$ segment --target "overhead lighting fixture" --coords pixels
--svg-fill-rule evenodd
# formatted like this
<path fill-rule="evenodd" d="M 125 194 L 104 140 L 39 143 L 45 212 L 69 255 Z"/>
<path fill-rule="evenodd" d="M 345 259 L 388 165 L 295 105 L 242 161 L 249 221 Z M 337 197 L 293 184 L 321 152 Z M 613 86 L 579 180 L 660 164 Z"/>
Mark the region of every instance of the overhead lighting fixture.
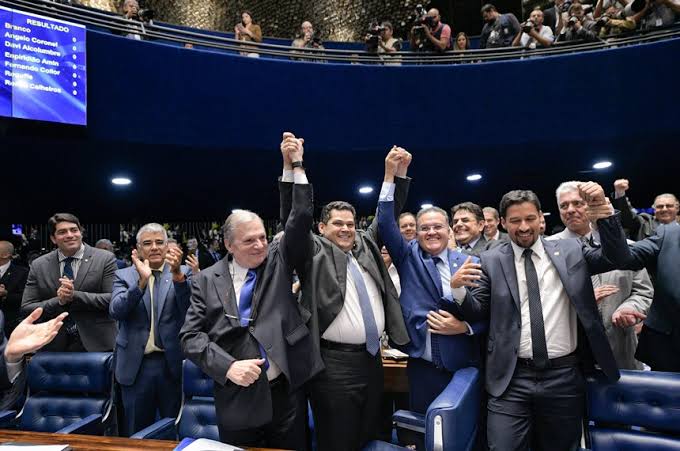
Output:
<path fill-rule="evenodd" d="M 546 216 L 551 216 L 551 212 L 543 212 L 543 215 Z"/>
<path fill-rule="evenodd" d="M 608 168 L 612 166 L 612 162 L 608 161 L 601 161 L 596 163 L 592 166 L 593 168 L 594 169 L 604 169 Z"/>
<path fill-rule="evenodd" d="M 131 184 L 132 180 L 126 177 L 116 177 L 111 179 L 111 183 L 118 186 L 126 186 Z"/>
<path fill-rule="evenodd" d="M 474 174 L 469 175 L 466 177 L 467 181 L 473 182 L 474 181 L 478 181 L 482 179 L 482 175 L 476 173 Z"/>
<path fill-rule="evenodd" d="M 359 193 L 364 194 L 369 194 L 373 192 L 374 191 L 373 187 L 367 186 L 363 186 L 359 188 Z"/>
<path fill-rule="evenodd" d="M 432 208 L 433 206 L 434 205 L 429 203 L 425 203 L 421 205 L 421 209 Z"/>

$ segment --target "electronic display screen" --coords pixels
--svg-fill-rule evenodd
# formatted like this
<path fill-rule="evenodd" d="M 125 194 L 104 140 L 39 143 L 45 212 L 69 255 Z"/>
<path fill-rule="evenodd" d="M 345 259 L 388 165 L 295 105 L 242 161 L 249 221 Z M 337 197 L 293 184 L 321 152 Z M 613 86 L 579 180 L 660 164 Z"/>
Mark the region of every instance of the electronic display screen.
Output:
<path fill-rule="evenodd" d="M 86 28 L 81 25 L 2 7 L 0 7 L 0 26 L 2 26 L 2 53 L 0 60 L 2 67 L 2 79 L 0 89 L 0 116 L 81 125 L 86 125 L 87 96 L 86 83 Z"/>

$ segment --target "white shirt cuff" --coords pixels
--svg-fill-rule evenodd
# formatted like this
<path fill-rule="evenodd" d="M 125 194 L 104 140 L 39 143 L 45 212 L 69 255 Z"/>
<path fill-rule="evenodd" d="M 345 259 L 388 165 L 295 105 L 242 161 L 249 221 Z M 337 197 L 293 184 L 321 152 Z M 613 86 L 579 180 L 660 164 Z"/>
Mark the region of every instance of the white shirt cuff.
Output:
<path fill-rule="evenodd" d="M 459 287 L 451 290 L 452 292 L 452 296 L 454 299 L 459 305 L 462 304 L 465 299 L 466 295 L 466 289 L 463 287 Z"/>
<path fill-rule="evenodd" d="M 282 176 L 282 180 L 283 182 L 287 182 L 289 183 L 294 182 L 294 171 L 292 170 L 288 170 L 284 169 L 283 172 Z"/>
<path fill-rule="evenodd" d="M 467 321 L 464 321 L 464 322 L 468 329 L 468 333 L 467 331 L 466 335 L 474 335 L 474 333 L 470 325 Z"/>
<path fill-rule="evenodd" d="M 293 179 L 295 184 L 307 184 L 309 183 L 305 173 L 304 172 L 300 172 L 290 171 L 293 172 Z"/>
<path fill-rule="evenodd" d="M 18 362 L 12 363 L 5 361 L 6 368 L 9 381 L 13 384 L 16 379 L 22 372 L 24 363 L 24 358 Z"/>
<path fill-rule="evenodd" d="M 383 201 L 386 202 L 394 200 L 395 183 L 383 182 L 379 198 L 379 201 Z"/>

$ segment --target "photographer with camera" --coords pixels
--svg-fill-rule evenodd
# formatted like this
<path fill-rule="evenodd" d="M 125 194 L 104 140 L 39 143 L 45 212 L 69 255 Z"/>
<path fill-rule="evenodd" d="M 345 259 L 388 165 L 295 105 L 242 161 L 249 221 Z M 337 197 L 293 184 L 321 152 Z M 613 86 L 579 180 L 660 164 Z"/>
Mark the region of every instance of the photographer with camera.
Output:
<path fill-rule="evenodd" d="M 554 36 L 552 30 L 548 27 L 543 25 L 544 17 L 543 13 L 540 9 L 540 7 L 536 7 L 531 13 L 529 19 L 525 22 L 521 24 L 522 31 L 515 36 L 512 45 L 516 47 L 519 46 L 529 49 L 534 49 L 537 47 L 549 47 L 554 42 Z"/>
<path fill-rule="evenodd" d="M 574 41 L 593 42 L 600 41 L 595 30 L 595 22 L 591 20 L 585 15 L 585 11 L 583 7 L 580 3 L 573 3 L 568 10 L 568 18 L 564 27 L 557 38 L 555 42 L 569 42 Z"/>
<path fill-rule="evenodd" d="M 596 21 L 595 26 L 595 30 L 599 30 L 598 36 L 602 39 L 635 30 L 639 22 L 648 12 L 650 4 L 646 2 L 644 8 L 631 16 L 624 17 L 624 7 L 619 7 L 612 5 L 601 14 Z M 599 0 L 598 7 L 603 1 Z"/>
<path fill-rule="evenodd" d="M 631 7 L 631 15 L 638 10 L 643 10 L 640 4 L 644 2 L 645 4 L 644 8 L 647 10 L 644 16 L 641 20 L 641 29 L 649 29 L 669 26 L 679 19 L 680 11 L 680 0 L 646 0 L 638 0 L 633 2 L 628 6 Z"/>
<path fill-rule="evenodd" d="M 451 48 L 451 29 L 449 25 L 442 23 L 439 11 L 434 8 L 430 9 L 426 14 L 422 5 L 417 5 L 416 10 L 416 18 L 415 25 L 411 28 L 410 39 L 411 50 L 422 52 L 432 52 L 443 53 Z"/>
<path fill-rule="evenodd" d="M 147 38 L 143 35 L 147 34 L 144 27 L 145 25 L 153 25 L 154 12 L 150 9 L 141 9 L 137 0 L 126 0 L 123 3 L 122 12 L 126 20 L 139 22 L 139 27 L 136 25 L 130 25 L 137 31 L 133 32 L 129 32 L 125 34 L 126 37 L 137 40 L 142 40 Z"/>
<path fill-rule="evenodd" d="M 494 5 L 490 4 L 486 4 L 481 9 L 482 18 L 485 23 L 480 36 L 479 47 L 483 49 L 486 48 L 494 48 L 507 47 L 511 46 L 514 38 L 521 30 L 520 24 L 516 17 L 512 13 L 500 14 Z"/>
<path fill-rule="evenodd" d="M 301 25 L 299 34 L 297 38 L 292 41 L 292 47 L 299 48 L 307 48 L 324 49 L 320 35 L 320 32 L 314 30 L 313 25 L 308 21 L 304 21 Z"/>

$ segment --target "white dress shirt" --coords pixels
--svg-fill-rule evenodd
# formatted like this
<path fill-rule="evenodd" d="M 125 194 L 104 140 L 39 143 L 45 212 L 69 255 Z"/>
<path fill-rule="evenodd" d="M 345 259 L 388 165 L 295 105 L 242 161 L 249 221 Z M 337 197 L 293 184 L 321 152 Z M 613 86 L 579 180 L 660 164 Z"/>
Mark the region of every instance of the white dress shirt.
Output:
<path fill-rule="evenodd" d="M 11 260 L 7 262 L 7 263 L 0 266 L 0 279 L 1 279 L 9 268 L 9 267 L 11 264 Z"/>
<path fill-rule="evenodd" d="M 398 271 L 394 265 L 395 264 L 391 264 L 388 268 L 388 272 L 395 288 L 397 290 L 397 294 L 400 296 L 401 292 L 400 279 L 398 272 Z"/>
<path fill-rule="evenodd" d="M 248 269 L 238 264 L 234 258 L 229 263 L 229 270 L 232 281 L 236 299 L 237 307 L 239 307 L 240 299 L 240 294 L 246 280 Z M 281 374 L 281 370 L 280 369 L 273 360 L 269 359 L 269 367 L 266 372 L 267 378 L 269 381 L 273 380 Z"/>
<path fill-rule="evenodd" d="M 533 252 L 531 257 L 537 272 L 542 308 L 548 356 L 551 359 L 567 355 L 575 351 L 577 344 L 577 317 L 576 312 L 570 301 L 557 271 L 547 254 L 541 240 L 540 238 L 530 247 Z M 521 328 L 519 358 L 533 358 L 528 292 L 523 253 L 525 249 L 511 241 L 518 284 L 521 309 Z"/>

